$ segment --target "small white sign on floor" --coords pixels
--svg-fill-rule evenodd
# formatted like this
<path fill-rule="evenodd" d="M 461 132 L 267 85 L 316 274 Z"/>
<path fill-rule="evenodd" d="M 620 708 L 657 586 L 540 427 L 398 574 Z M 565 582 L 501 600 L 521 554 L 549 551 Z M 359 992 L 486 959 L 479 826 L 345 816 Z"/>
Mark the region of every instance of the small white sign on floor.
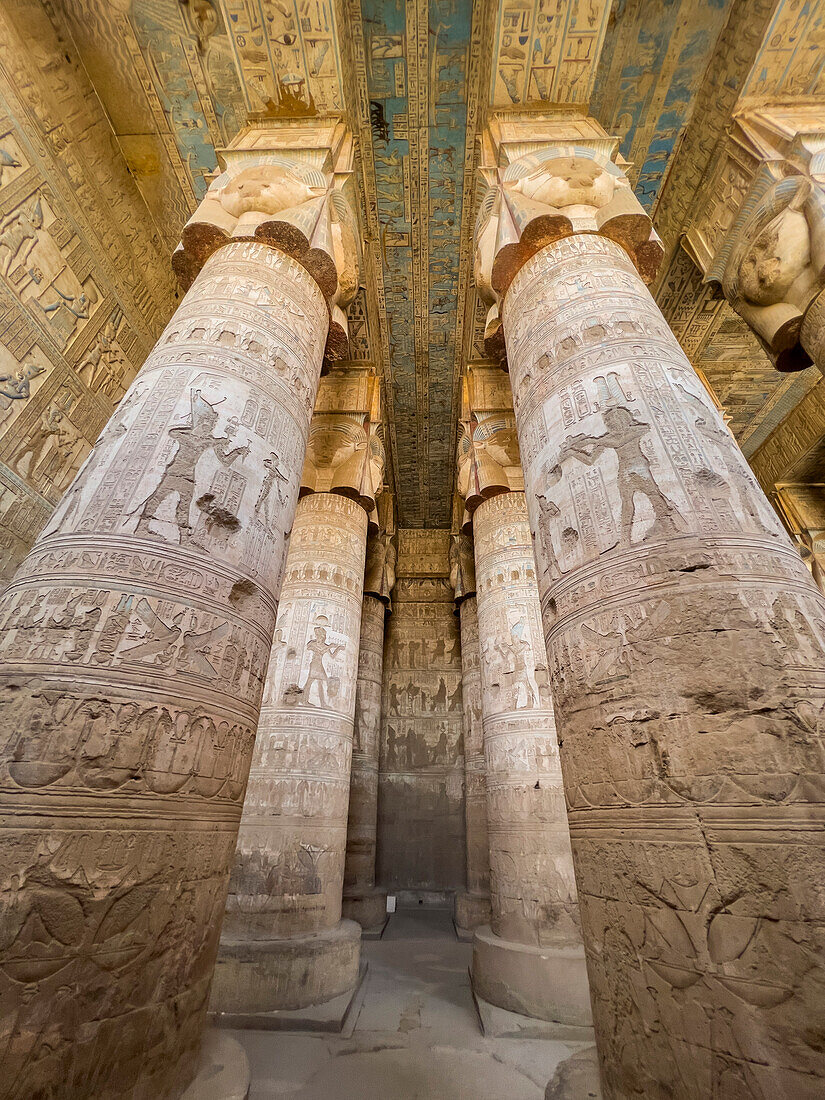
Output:
<path fill-rule="evenodd" d="M 386 903 L 386 911 L 390 914 L 395 913 L 396 909 L 396 896 L 392 895 L 388 895 Z"/>

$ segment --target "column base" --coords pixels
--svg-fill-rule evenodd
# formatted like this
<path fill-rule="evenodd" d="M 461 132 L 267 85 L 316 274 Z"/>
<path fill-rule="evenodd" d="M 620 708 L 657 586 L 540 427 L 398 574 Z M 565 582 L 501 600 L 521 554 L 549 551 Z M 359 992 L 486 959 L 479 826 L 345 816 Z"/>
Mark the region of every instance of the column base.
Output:
<path fill-rule="evenodd" d="M 456 893 L 455 899 L 454 920 L 457 935 L 460 941 L 472 942 L 474 931 L 477 927 L 490 924 L 491 916 L 490 894 L 468 891 Z"/>
<path fill-rule="evenodd" d="M 489 926 L 481 926 L 475 930 L 473 941 L 472 982 L 476 995 L 506 1010 L 539 1019 L 581 1026 L 592 1026 L 589 989 L 583 946 L 532 946 L 505 940 L 495 935 Z"/>
<path fill-rule="evenodd" d="M 558 1066 L 545 1091 L 545 1100 L 601 1100 L 602 1096 L 596 1047 L 592 1046 L 573 1055 Z"/>
<path fill-rule="evenodd" d="M 358 981 L 360 956 L 361 927 L 353 921 L 343 919 L 336 927 L 318 932 L 267 940 L 251 940 L 233 936 L 222 935 L 212 986 L 210 1011 L 219 1014 L 258 1013 L 284 1009 L 295 1010 L 326 1002 L 352 989 Z"/>
<path fill-rule="evenodd" d="M 364 938 L 375 938 L 382 933 L 388 919 L 386 910 L 387 890 L 373 887 L 360 890 L 355 888 L 344 893 L 342 901 L 342 914 L 345 918 L 357 922 L 361 927 Z"/>
<path fill-rule="evenodd" d="M 203 1036 L 196 1075 L 179 1100 L 246 1100 L 250 1086 L 250 1072 L 246 1054 L 242 1046 L 229 1035 L 211 1027 Z"/>

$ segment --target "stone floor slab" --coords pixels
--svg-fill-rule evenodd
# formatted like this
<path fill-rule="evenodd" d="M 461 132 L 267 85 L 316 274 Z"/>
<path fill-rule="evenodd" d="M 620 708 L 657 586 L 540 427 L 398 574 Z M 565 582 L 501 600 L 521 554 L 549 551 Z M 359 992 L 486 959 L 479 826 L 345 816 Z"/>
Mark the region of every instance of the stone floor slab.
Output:
<path fill-rule="evenodd" d="M 450 911 L 421 909 L 399 911 L 391 917 L 383 939 L 362 945 L 370 969 L 342 1034 L 237 1031 L 233 1034 L 246 1048 L 253 1076 L 249 1100 L 406 1100 L 541 1100 L 558 1066 L 592 1043 L 572 1039 L 493 1036 L 482 1034 L 468 975 L 472 947 L 455 939 Z"/>

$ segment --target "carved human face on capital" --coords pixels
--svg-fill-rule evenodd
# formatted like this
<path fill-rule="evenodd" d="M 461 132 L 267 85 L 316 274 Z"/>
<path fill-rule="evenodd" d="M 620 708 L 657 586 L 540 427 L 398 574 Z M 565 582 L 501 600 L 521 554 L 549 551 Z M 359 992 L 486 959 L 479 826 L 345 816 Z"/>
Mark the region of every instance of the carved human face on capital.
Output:
<path fill-rule="evenodd" d="M 810 233 L 807 219 L 801 211 L 788 208 L 780 213 L 758 235 L 742 261 L 739 273 L 739 282 L 742 293 L 746 299 L 756 305 L 767 306 L 786 300 L 792 287 L 811 264 Z"/>
<path fill-rule="evenodd" d="M 612 199 L 615 187 L 614 178 L 602 166 L 591 160 L 579 157 L 555 158 L 542 163 L 540 172 L 534 177 L 521 181 L 521 191 L 529 197 L 557 208 L 577 206 L 599 209 L 604 206 Z"/>
<path fill-rule="evenodd" d="M 313 197 L 313 193 L 305 183 L 283 168 L 275 165 L 262 165 L 245 169 L 226 184 L 220 192 L 221 206 L 235 218 L 249 212 L 260 212 L 274 215 L 293 206 L 300 205 Z"/>

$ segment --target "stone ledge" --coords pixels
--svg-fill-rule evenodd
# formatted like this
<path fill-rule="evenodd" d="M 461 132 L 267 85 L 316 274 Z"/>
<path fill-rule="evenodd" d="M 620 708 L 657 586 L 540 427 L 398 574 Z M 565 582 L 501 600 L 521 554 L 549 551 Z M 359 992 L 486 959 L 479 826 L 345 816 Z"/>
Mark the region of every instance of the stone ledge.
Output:
<path fill-rule="evenodd" d="M 229 1014 L 242 1016 L 311 1009 L 348 993 L 358 982 L 360 955 L 361 927 L 353 921 L 343 920 L 333 927 L 317 932 L 267 939 L 247 939 L 230 928 L 222 934 L 213 980 L 209 1009 L 223 1017 Z"/>
<path fill-rule="evenodd" d="M 367 962 L 361 962 L 356 984 L 344 993 L 321 1004 L 311 1005 L 305 1008 L 292 1010 L 276 1010 L 265 1012 L 210 1012 L 210 1019 L 216 1027 L 229 1029 L 300 1032 L 323 1034 L 335 1034 L 345 1032 L 360 1000 L 368 967 Z"/>
<path fill-rule="evenodd" d="M 495 935 L 488 925 L 477 928 L 473 939 L 472 984 L 475 995 L 507 1011 L 547 1022 L 585 1027 L 592 1025 L 589 989 L 583 946 L 533 946 L 506 940 Z"/>

